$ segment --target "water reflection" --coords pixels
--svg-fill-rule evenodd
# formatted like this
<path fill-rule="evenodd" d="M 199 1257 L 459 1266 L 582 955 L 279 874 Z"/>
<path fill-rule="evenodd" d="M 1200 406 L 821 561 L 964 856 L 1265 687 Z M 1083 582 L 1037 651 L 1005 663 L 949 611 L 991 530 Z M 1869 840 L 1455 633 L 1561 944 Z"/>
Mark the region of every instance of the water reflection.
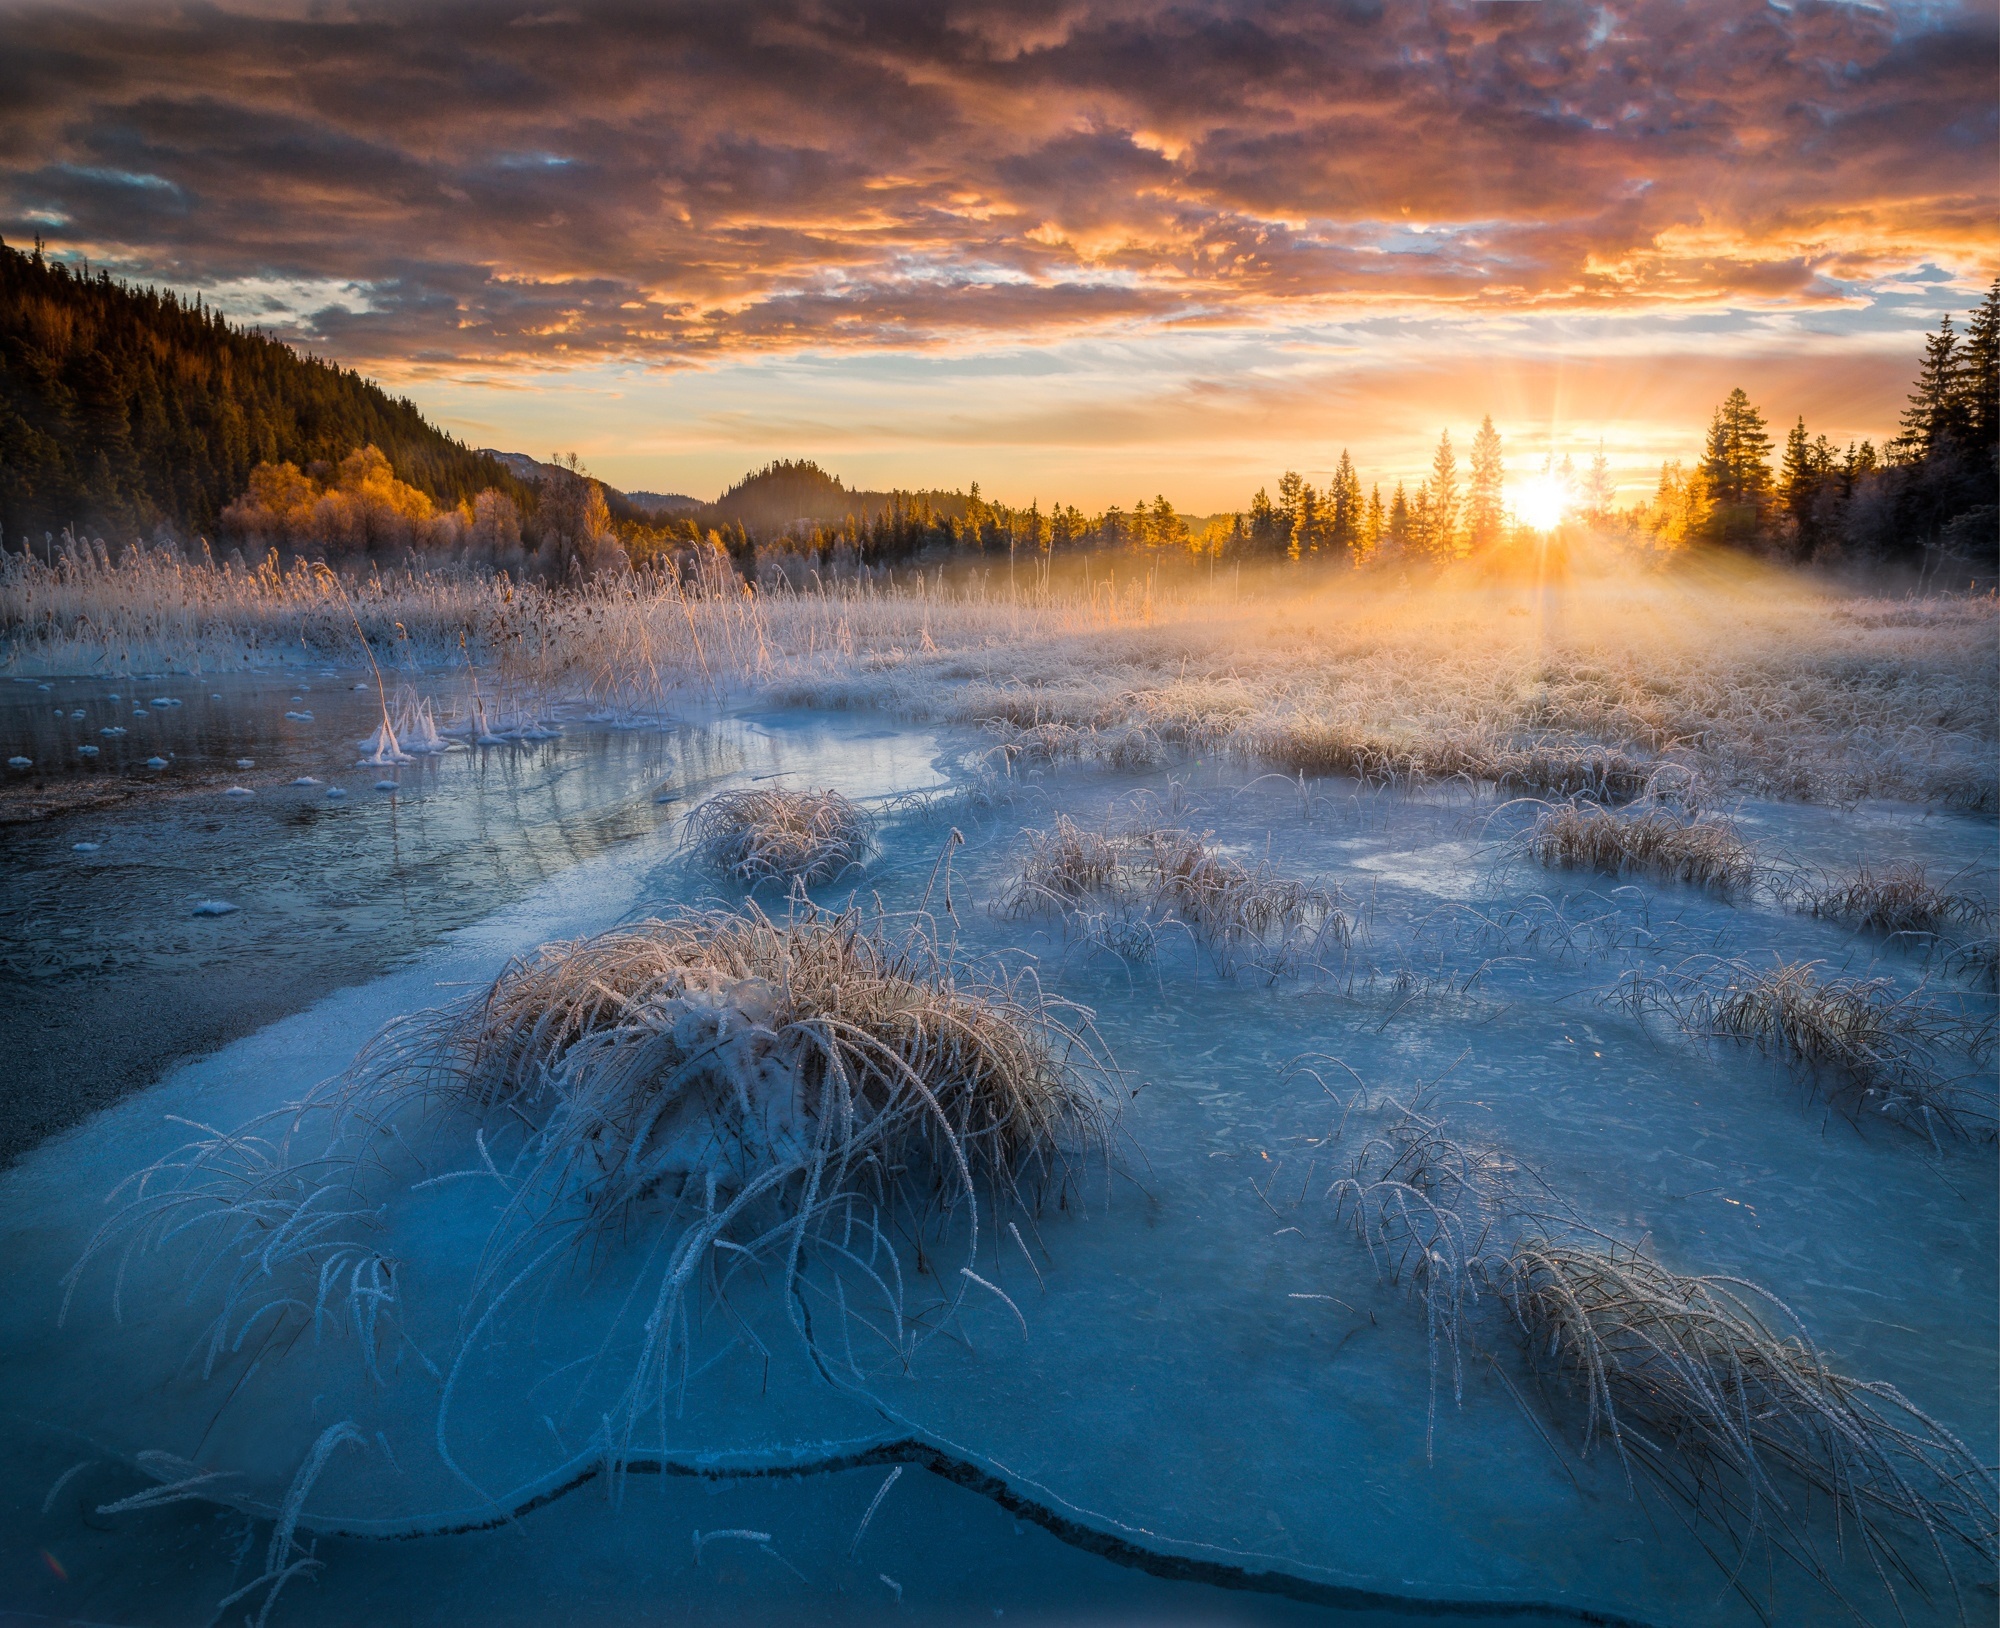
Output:
<path fill-rule="evenodd" d="M 158 681 L 65 680 L 0 687 L 0 757 L 31 760 L 0 783 L 0 1021 L 16 1039 L 0 1104 L 0 1161 L 160 1074 L 173 1059 L 207 1050 L 411 954 L 582 860 L 675 823 L 689 800 L 736 777 L 822 771 L 857 794 L 930 781 L 928 739 L 772 714 L 624 729 L 571 717 L 555 738 L 455 749 L 391 767 L 360 764 L 357 745 L 380 721 L 379 697 L 351 674 Z M 454 683 L 425 686 L 443 716 L 460 700 Z"/>

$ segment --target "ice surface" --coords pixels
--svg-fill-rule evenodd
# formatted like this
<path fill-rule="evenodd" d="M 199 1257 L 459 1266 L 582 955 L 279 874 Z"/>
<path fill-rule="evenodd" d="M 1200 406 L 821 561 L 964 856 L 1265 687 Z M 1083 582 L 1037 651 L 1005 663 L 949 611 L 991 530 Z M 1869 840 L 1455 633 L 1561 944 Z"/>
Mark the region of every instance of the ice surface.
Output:
<path fill-rule="evenodd" d="M 469 1122 L 414 1154 L 439 1182 L 385 1181 L 370 1247 L 397 1261 L 398 1310 L 371 1379 L 348 1321 L 258 1323 L 202 1377 L 217 1284 L 181 1282 L 184 1254 L 135 1258 L 111 1307 L 115 1260 L 85 1279 L 58 1330 L 59 1282 L 106 1211 L 77 1205 L 196 1133 L 166 1117 L 227 1129 L 306 1092 L 387 1020 L 482 986 L 513 953 L 716 893 L 663 836 L 586 861 L 419 960 L 192 1064 L 0 1176 L 0 1220 L 18 1288 L 0 1319 L 0 1366 L 20 1402 L 0 1437 L 8 1550 L 89 1554 L 105 1609 L 152 1621 L 201 1614 L 231 1588 L 232 1516 L 87 1514 L 146 1485 L 131 1466 L 149 1448 L 232 1473 L 244 1508 L 275 1509 L 312 1442 L 345 1418 L 364 1440 L 332 1457 L 308 1498 L 304 1531 L 439 1530 L 552 1496 L 510 1530 L 385 1545 L 327 1537 L 325 1577 L 288 1591 L 273 1620 L 362 1620 L 390 1599 L 414 1616 L 534 1621 L 537 1600 L 629 1621 L 670 1602 L 696 1616 L 866 1615 L 890 1603 L 962 1617 L 986 1601 L 1173 1613 L 1188 1599 L 1103 1555 L 1284 1575 L 1321 1599 L 1533 1604 L 1674 1624 L 1756 1620 L 1669 1505 L 1632 1496 L 1612 1454 L 1576 1457 L 1577 1415 L 1525 1365 L 1502 1306 L 1477 1309 L 1460 1404 L 1445 1394 L 1426 1457 L 1432 1378 L 1421 1310 L 1378 1274 L 1326 1196 L 1364 1139 L 1422 1091 L 1455 1136 L 1543 1183 L 1580 1216 L 1686 1272 L 1738 1273 L 1779 1293 L 1845 1371 L 1895 1383 L 1994 1460 L 1997 1181 L 1990 1145 L 1945 1145 L 1816 1106 L 1777 1060 L 1647 1023 L 1594 998 L 1621 978 L 1710 956 L 1811 958 L 1916 984 L 1916 956 L 1760 901 L 1538 869 L 1512 856 L 1508 818 L 1457 794 L 1418 799 L 1331 786 L 1314 804 L 1210 770 L 1202 783 L 1051 772 L 982 820 L 976 797 L 911 808 L 892 799 L 931 778 L 892 756 L 871 770 L 775 716 L 754 723 L 772 772 L 833 786 L 882 809 L 881 847 L 857 893 L 896 912 L 925 900 L 966 954 L 1032 958 L 1048 989 L 1087 1005 L 1122 1071 L 1117 1155 L 1068 1206 L 986 1228 L 975 1268 L 1012 1303 L 975 1293 L 905 1371 L 870 1358 L 859 1329 L 804 1352 L 783 1297 L 736 1278 L 649 1450 L 611 1479 L 594 1435 L 606 1381 L 589 1363 L 645 1264 L 646 1234 L 598 1244 L 466 1345 L 460 1309 L 507 1196 Z M 1050 918 L 993 914 L 1026 843 L 1058 810 L 1095 825 L 1160 815 L 1341 891 L 1361 931 L 1316 973 L 1222 977 L 1185 934 L 1157 933 L 1152 959 L 1129 963 Z M 1907 856 L 1991 893 L 1991 825 L 1953 817 L 1750 805 L 1734 812 L 1766 850 L 1833 867 Z M 1792 1570 L 1761 1568 L 1749 1589 L 1779 1622 L 1831 1618 L 1831 1599 Z M 439 1379 L 462 1356 L 444 1437 L 462 1480 L 439 1451 Z M 1877 1617 L 1891 1616 L 1857 1558 L 1841 1577 Z M 83 1459 L 96 1460 L 41 1517 L 42 1492 Z M 1990 1013 L 1991 995 L 1938 982 L 1933 993 Z M 1991 1579 L 1972 1575 L 1968 1613 L 1990 1615 Z M 1904 1592 L 1913 1622 L 1952 1615 Z M 53 1582 L 6 1604 L 59 1605 Z M 954 825 L 968 838 L 937 876 Z"/>

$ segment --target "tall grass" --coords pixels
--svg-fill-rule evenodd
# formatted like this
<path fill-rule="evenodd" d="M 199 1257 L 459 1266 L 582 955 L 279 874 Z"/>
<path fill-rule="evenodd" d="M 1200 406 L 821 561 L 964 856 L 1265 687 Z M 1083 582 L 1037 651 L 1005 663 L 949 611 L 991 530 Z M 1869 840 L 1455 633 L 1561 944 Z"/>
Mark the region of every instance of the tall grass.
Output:
<path fill-rule="evenodd" d="M 686 693 L 747 691 L 814 705 L 876 705 L 931 719 L 1007 722 L 1022 734 L 1003 743 L 1027 758 L 1229 752 L 1291 769 L 1418 784 L 1459 779 L 1539 796 L 1626 801 L 1674 763 L 1721 789 L 1836 802 L 1881 795 L 1987 812 L 1996 808 L 1995 744 L 2000 692 L 1993 600 L 1880 601 L 1841 596 L 1744 564 L 1540 585 L 1448 580 L 1411 591 L 1352 576 L 1295 573 L 1165 589 L 1145 570 L 1113 560 L 1086 586 L 1012 593 L 982 574 L 751 593 L 728 571 L 652 572 L 557 590 L 462 574 L 378 571 L 351 590 L 355 614 L 374 649 L 409 666 L 445 667 L 469 655 L 516 682 L 639 712 Z M 77 545 L 49 563 L 13 554 L 0 559 L 0 643 L 13 673 L 218 671 L 356 659 L 354 621 L 324 570 L 191 562 L 166 551 L 129 548 L 115 564 L 95 545 Z"/>
<path fill-rule="evenodd" d="M 1924 1592 L 1916 1560 L 1927 1553 L 1956 1596 L 1965 1556 L 1991 1574 L 2000 1519 L 1994 1469 L 1890 1384 L 1849 1377 L 1825 1358 L 1790 1308 L 1762 1288 L 1731 1276 L 1686 1274 L 1592 1227 L 1542 1190 L 1546 1205 L 1528 1202 L 1505 1160 L 1454 1141 L 1423 1103 L 1407 1109 L 1388 1101 L 1396 1116 L 1326 1191 L 1386 1279 L 1402 1283 L 1426 1311 L 1432 1377 L 1428 1449 L 1444 1359 L 1456 1394 L 1482 1290 L 1505 1304 L 1533 1362 L 1582 1401 L 1580 1456 L 1607 1445 L 1631 1477 L 1657 1487 L 1684 1508 L 1695 1530 L 1709 1522 L 1739 1548 L 1734 1559 L 1710 1549 L 1744 1597 L 1757 1604 L 1740 1580 L 1755 1545 L 1765 1542 L 1839 1596 L 1835 1559 L 1820 1553 L 1819 1524 L 1830 1514 L 1837 1546 L 1853 1542 L 1894 1604 L 1899 1587 Z"/>

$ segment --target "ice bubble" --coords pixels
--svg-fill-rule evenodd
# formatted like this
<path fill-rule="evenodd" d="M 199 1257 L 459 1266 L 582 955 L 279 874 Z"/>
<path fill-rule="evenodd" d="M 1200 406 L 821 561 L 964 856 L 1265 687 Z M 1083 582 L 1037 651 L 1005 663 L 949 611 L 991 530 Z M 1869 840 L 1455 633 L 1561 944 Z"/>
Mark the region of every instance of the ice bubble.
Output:
<path fill-rule="evenodd" d="M 73 844 L 73 851 L 80 853 L 89 853 L 99 851 L 100 844 L 88 841 L 80 841 Z"/>
<path fill-rule="evenodd" d="M 114 692 L 107 695 L 106 700 L 114 702 L 119 701 L 122 697 L 117 693 Z"/>
<path fill-rule="evenodd" d="M 365 692 L 369 686 L 363 683 L 357 683 L 352 686 L 353 690 L 357 692 Z"/>
<path fill-rule="evenodd" d="M 93 757 L 99 754 L 99 748 L 94 745 L 84 745 L 79 748 L 79 755 L 85 757 Z"/>
<path fill-rule="evenodd" d="M 86 716 L 85 711 L 81 709 L 77 709 L 70 714 L 71 718 L 75 720 L 81 720 Z"/>
<path fill-rule="evenodd" d="M 326 795 L 331 799 L 335 799 L 344 798 L 346 794 L 345 790 L 337 785 L 328 787 Z"/>
<path fill-rule="evenodd" d="M 124 726 L 107 726 L 99 730 L 100 734 L 105 737 L 116 738 L 125 736 L 128 732 Z"/>
<path fill-rule="evenodd" d="M 316 778 L 309 775 L 305 775 L 296 778 L 291 784 L 298 786 L 308 786 L 321 784 Z"/>
<path fill-rule="evenodd" d="M 309 711 L 287 711 L 284 716 L 287 720 L 298 721 L 311 721 L 314 715 Z"/>
<path fill-rule="evenodd" d="M 222 694 L 218 693 L 212 693 L 210 699 L 219 701 L 224 698 Z"/>
<path fill-rule="evenodd" d="M 240 758 L 235 761 L 235 766 L 241 769 L 249 769 L 254 768 L 255 764 L 254 760 L 249 758 Z"/>
<path fill-rule="evenodd" d="M 133 716 L 142 718 L 149 715 L 142 709 L 134 709 Z"/>
<path fill-rule="evenodd" d="M 196 903 L 191 911 L 194 916 L 221 916 L 237 912 L 240 907 L 232 903 L 218 900 L 203 900 Z"/>
<path fill-rule="evenodd" d="M 253 796 L 254 792 L 249 788 L 238 786 L 231 786 L 225 790 L 224 795 L 233 798 L 247 798 Z"/>
<path fill-rule="evenodd" d="M 168 760 L 162 757 L 154 756 L 147 760 L 146 766 L 155 769 L 162 769 L 168 766 Z"/>
<path fill-rule="evenodd" d="M 303 701 L 303 695 L 295 695 L 289 698 L 294 703 L 299 703 Z"/>
<path fill-rule="evenodd" d="M 385 779 L 375 783 L 375 788 L 379 791 L 387 791 L 394 792 L 400 789 L 398 781 L 391 779 Z"/>
<path fill-rule="evenodd" d="M 8 763 L 11 768 L 18 769 L 24 769 L 32 767 L 33 760 L 27 757 L 16 755 L 9 758 Z"/>
<path fill-rule="evenodd" d="M 182 703 L 178 698 L 170 697 L 155 697 L 149 704 L 156 708 L 179 707 Z"/>

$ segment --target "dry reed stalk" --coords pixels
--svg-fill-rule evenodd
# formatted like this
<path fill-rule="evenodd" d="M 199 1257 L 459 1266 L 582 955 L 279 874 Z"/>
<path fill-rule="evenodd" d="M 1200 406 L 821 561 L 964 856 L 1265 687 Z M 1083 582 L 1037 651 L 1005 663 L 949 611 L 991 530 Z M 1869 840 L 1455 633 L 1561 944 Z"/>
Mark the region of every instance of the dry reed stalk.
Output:
<path fill-rule="evenodd" d="M 1448 1353 L 1453 1400 L 1462 1401 L 1464 1325 L 1469 1309 L 1477 1301 L 1501 1188 L 1497 1163 L 1452 1141 L 1418 1106 L 1404 1109 L 1386 1130 L 1363 1145 L 1348 1171 L 1327 1189 L 1337 1222 L 1346 1217 L 1382 1277 L 1407 1289 L 1425 1308 L 1430 1378 L 1426 1428 L 1426 1457 L 1432 1457 L 1441 1357 Z"/>
<path fill-rule="evenodd" d="M 1590 804 L 1564 804 L 1544 811 L 1521 840 L 1524 853 L 1550 867 L 1585 869 L 1613 875 L 1637 873 L 1725 892 L 1749 887 L 1756 873 L 1755 853 L 1726 821 L 1706 818 L 1685 820 L 1659 807 L 1622 817 Z"/>
<path fill-rule="evenodd" d="M 747 788 L 718 794 L 701 804 L 687 816 L 687 836 L 692 851 L 706 864 L 754 887 L 768 880 L 815 885 L 835 880 L 864 863 L 871 844 L 870 820 L 859 807 L 834 789 L 795 791 L 778 788 Z"/>
<path fill-rule="evenodd" d="M 1921 865 L 1895 865 L 1876 873 L 1864 867 L 1847 876 L 1815 875 L 1802 882 L 1792 894 L 1795 907 L 1811 915 L 1887 935 L 1913 934 L 1940 935 L 1948 929 L 1981 926 L 1992 919 L 1993 910 L 1986 900 L 1932 883 Z"/>
<path fill-rule="evenodd" d="M 1588 1408 L 1582 1451 L 1608 1439 L 1629 1470 L 1636 1466 L 1695 1510 L 1730 1529 L 1744 1549 L 1764 1535 L 1837 1594 L 1836 1582 L 1807 1525 L 1814 1497 L 1830 1504 L 1837 1546 L 1853 1536 L 1893 1601 L 1898 1578 L 1921 1589 L 1908 1552 L 1911 1535 L 1936 1559 L 1956 1595 L 1955 1559 L 1967 1550 L 1990 1571 L 2000 1513 L 1993 1472 L 1954 1435 L 1887 1383 L 1856 1380 L 1830 1367 L 1784 1302 L 1739 1278 L 1678 1274 L 1642 1253 L 1602 1240 L 1531 1235 L 1514 1242 L 1496 1279 L 1529 1340 L 1532 1353 L 1583 1394 Z"/>
<path fill-rule="evenodd" d="M 1088 832 L 1060 814 L 1053 829 L 1027 832 L 1028 852 L 997 906 L 1005 914 L 1017 916 L 1053 910 L 1076 916 L 1076 907 L 1091 896 L 1108 895 L 1129 908 L 1160 909 L 1206 945 L 1225 974 L 1246 954 L 1272 972 L 1292 968 L 1323 945 L 1350 943 L 1354 927 L 1332 891 L 1277 874 L 1266 860 L 1252 870 L 1213 846 L 1208 837 L 1179 827 L 1139 827 L 1116 833 Z M 1093 939 L 1100 925 L 1130 947 L 1150 952 L 1155 936 L 1150 930 L 1137 938 L 1129 918 L 1120 927 L 1081 916 L 1082 936 Z"/>
<path fill-rule="evenodd" d="M 2000 1120 L 1991 1088 L 1969 1067 L 1961 1077 L 1948 1076 L 1941 1056 L 1955 1040 L 1970 1052 L 1980 1044 L 1964 1020 L 1926 1001 L 1920 991 L 1899 991 L 1891 979 L 1823 975 L 1820 962 L 1778 963 L 1766 970 L 1737 961 L 1720 965 L 1717 981 L 1687 984 L 1679 1005 L 1683 1023 L 1702 1032 L 1737 1038 L 1799 1064 L 1830 1094 L 1848 1090 L 1885 1115 L 1924 1131 L 1929 1137 L 1992 1134 Z"/>

